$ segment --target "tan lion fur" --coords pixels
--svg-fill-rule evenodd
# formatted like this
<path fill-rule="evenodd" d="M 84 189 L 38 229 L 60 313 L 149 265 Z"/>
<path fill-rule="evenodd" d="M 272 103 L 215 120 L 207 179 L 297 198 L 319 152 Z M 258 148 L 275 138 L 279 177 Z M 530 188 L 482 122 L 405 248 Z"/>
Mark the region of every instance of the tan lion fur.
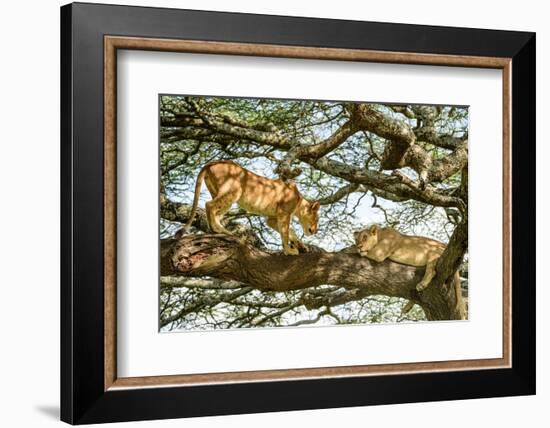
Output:
<path fill-rule="evenodd" d="M 215 161 L 204 166 L 197 176 L 193 205 L 189 219 L 185 227 L 185 231 L 189 230 L 197 210 L 198 202 L 201 187 L 204 180 L 213 200 L 206 203 L 207 221 L 213 232 L 231 234 L 219 221 L 235 202 L 249 213 L 267 217 L 267 225 L 277 231 L 281 236 L 284 254 L 298 254 L 298 248 L 302 245 L 290 227 L 290 222 L 293 215 L 297 217 L 306 235 L 317 233 L 319 202 L 310 202 L 301 196 L 294 182 L 286 182 L 280 179 L 270 179 L 256 174 L 231 161 Z"/>
<path fill-rule="evenodd" d="M 437 262 L 445 250 L 446 245 L 438 241 L 426 237 L 405 235 L 392 228 L 382 228 L 378 225 L 372 225 L 353 234 L 359 254 L 380 263 L 386 259 L 407 265 L 419 267 L 426 266 L 425 274 L 416 287 L 419 293 L 427 287 L 435 275 Z M 462 298 L 459 273 L 457 270 L 453 277 L 453 283 L 458 310 L 462 311 Z M 409 311 L 413 304 L 407 304 L 402 312 Z"/>

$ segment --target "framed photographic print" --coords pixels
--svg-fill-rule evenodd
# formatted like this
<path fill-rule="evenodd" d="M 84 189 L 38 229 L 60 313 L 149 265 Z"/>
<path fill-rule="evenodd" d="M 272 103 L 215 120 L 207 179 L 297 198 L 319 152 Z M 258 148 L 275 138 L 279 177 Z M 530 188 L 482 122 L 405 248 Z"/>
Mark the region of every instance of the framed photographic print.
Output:
<path fill-rule="evenodd" d="M 531 33 L 75 3 L 61 8 L 61 140 L 62 168 L 61 419 L 74 424 L 535 394 L 535 123 L 535 35 Z"/>

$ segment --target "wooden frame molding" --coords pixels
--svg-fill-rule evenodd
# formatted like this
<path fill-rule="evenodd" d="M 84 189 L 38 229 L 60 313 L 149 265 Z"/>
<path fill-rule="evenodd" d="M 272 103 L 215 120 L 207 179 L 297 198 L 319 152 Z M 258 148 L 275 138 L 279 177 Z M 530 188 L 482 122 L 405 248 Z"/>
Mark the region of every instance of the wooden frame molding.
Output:
<path fill-rule="evenodd" d="M 512 167 L 511 162 L 512 62 L 509 58 L 427 54 L 277 45 L 127 37 L 105 36 L 104 41 L 104 329 L 104 390 L 209 384 L 321 378 L 354 377 L 385 374 L 389 375 L 428 372 L 436 372 L 484 369 L 510 368 L 512 359 L 511 278 L 512 273 L 511 254 Z M 121 378 L 117 378 L 116 355 L 116 189 L 116 109 L 117 49 L 161 51 L 192 53 L 275 57 L 429 65 L 502 69 L 503 87 L 503 302 L 503 341 L 502 358 L 414 363 L 255 371 Z"/>

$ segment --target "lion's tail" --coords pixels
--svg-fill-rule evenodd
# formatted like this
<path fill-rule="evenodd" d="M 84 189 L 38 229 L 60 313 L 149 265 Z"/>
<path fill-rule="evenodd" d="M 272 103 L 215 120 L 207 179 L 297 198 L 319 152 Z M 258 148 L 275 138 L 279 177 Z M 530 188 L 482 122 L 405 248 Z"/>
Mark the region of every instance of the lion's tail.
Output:
<path fill-rule="evenodd" d="M 191 212 L 188 220 L 184 228 L 185 232 L 188 232 L 195 217 L 198 205 L 201 187 L 205 177 L 207 170 L 208 164 L 202 168 L 197 177 L 194 194 L 194 198 Z"/>
<path fill-rule="evenodd" d="M 456 307 L 456 311 L 460 314 L 461 318 L 465 318 L 465 310 L 462 295 L 461 284 L 459 272 L 457 269 L 453 277 L 453 283 L 455 291 Z"/>

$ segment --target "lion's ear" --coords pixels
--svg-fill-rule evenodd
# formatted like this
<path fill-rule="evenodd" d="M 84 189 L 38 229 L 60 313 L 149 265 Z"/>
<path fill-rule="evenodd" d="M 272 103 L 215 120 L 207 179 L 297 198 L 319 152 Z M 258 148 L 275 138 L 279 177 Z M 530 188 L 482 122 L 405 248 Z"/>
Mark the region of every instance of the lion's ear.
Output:
<path fill-rule="evenodd" d="M 320 206 L 320 205 L 319 201 L 316 201 L 311 204 L 311 209 L 312 211 L 316 211 L 319 210 Z"/>
<path fill-rule="evenodd" d="M 379 226 L 377 225 L 372 225 L 369 230 L 370 234 L 374 235 L 378 232 Z"/>

